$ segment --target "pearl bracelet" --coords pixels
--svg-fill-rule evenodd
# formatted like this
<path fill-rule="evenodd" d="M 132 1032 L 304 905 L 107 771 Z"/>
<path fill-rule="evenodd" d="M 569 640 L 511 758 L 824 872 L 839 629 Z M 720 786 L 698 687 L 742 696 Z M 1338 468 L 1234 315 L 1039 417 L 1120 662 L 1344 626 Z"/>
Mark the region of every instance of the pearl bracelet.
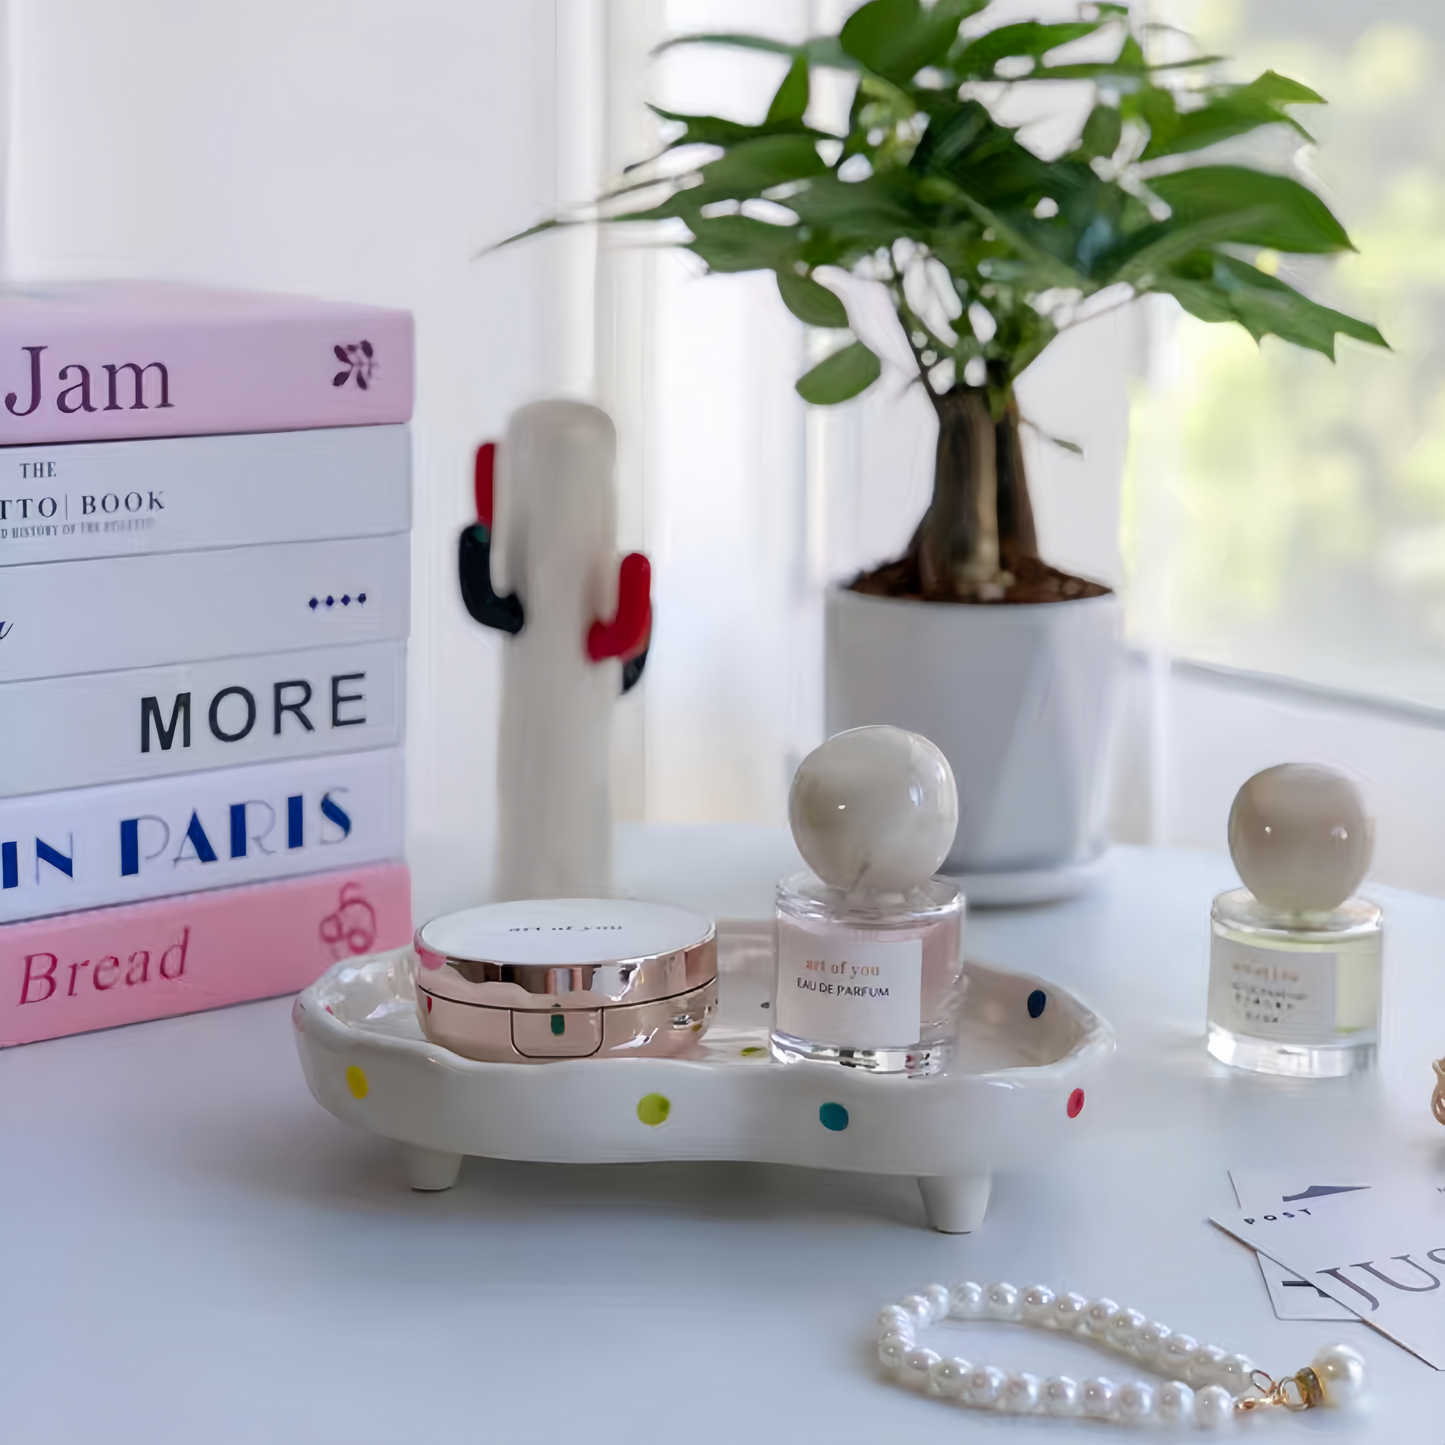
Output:
<path fill-rule="evenodd" d="M 1107 1298 L 1090 1300 L 1076 1293 L 1056 1294 L 1048 1287 L 964 1282 L 950 1288 L 937 1283 L 884 1308 L 879 1315 L 878 1355 L 886 1373 L 901 1382 L 973 1408 L 1013 1414 L 1084 1417 L 1124 1423 L 1226 1429 L 1238 1414 L 1274 1405 L 1298 1411 L 1318 1405 L 1345 1406 L 1364 1392 L 1364 1363 L 1358 1352 L 1339 1342 L 1322 1349 L 1308 1368 L 1277 1382 L 1242 1355 L 1198 1342 Z M 1176 1376 L 1156 1385 L 1140 1379 L 1117 1383 L 1101 1376 L 1078 1382 L 1063 1374 L 1042 1381 L 1032 1374 L 942 1356 L 917 1344 L 920 1328 L 947 1318 L 1006 1322 L 1079 1336 L 1159 1373 Z"/>

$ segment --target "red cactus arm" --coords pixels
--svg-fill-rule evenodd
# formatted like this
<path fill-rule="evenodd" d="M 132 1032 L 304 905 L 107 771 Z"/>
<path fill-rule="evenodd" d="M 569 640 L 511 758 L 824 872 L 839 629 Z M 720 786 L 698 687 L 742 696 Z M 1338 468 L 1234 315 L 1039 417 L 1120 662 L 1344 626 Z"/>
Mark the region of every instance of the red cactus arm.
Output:
<path fill-rule="evenodd" d="M 651 623 L 650 584 L 650 563 L 642 553 L 632 553 L 624 557 L 619 568 L 617 614 L 610 622 L 594 621 L 586 638 L 587 654 L 593 662 L 615 657 L 626 659 L 637 654 L 648 639 Z"/>
<path fill-rule="evenodd" d="M 494 511 L 494 492 L 496 443 L 489 441 L 480 445 L 476 453 L 474 476 L 474 490 L 477 518 L 490 532 Z"/>

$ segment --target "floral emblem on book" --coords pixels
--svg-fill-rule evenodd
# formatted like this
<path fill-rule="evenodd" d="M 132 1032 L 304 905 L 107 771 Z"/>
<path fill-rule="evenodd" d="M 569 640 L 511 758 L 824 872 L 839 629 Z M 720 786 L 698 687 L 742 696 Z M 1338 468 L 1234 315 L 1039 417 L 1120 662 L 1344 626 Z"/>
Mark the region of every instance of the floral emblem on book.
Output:
<path fill-rule="evenodd" d="M 334 961 L 364 954 L 370 950 L 376 938 L 376 916 L 373 908 L 366 899 L 361 885 L 353 882 L 343 886 L 337 911 L 322 919 L 319 930 L 320 936 Z"/>
<path fill-rule="evenodd" d="M 332 383 L 333 387 L 341 387 L 354 378 L 359 389 L 368 390 L 375 368 L 374 349 L 368 340 L 352 344 L 338 344 L 333 347 L 335 357 L 346 368 L 334 375 Z"/>

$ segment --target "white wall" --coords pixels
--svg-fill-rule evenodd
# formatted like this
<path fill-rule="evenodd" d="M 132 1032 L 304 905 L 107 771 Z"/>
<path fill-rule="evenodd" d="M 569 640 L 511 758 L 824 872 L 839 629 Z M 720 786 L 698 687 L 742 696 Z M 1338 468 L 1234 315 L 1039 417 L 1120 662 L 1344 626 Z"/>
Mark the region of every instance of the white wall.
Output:
<path fill-rule="evenodd" d="M 410 307 L 418 332 L 413 630 L 409 729 L 410 849 L 419 915 L 477 898 L 490 876 L 497 641 L 464 616 L 456 590 L 455 533 L 470 516 L 470 450 L 522 402 L 562 387 L 586 387 L 590 371 L 591 320 L 578 331 L 578 307 L 590 314 L 590 292 L 549 240 L 473 262 L 475 250 L 551 212 L 558 197 L 554 6 L 449 0 L 248 0 L 239 6 L 194 0 L 10 0 L 11 125 L 4 264 L 8 279 L 138 275 L 288 291 Z M 573 149 L 562 143 L 565 181 L 579 187 Z M 570 26 L 564 26 L 560 59 L 576 75 Z"/>

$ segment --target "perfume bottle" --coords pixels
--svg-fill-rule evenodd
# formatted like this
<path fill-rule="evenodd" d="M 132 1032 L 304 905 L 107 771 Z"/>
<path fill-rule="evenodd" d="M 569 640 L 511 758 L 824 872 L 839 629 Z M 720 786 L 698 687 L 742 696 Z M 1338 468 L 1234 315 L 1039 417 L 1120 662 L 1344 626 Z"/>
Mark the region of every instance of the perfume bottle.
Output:
<path fill-rule="evenodd" d="M 1231 855 L 1245 887 L 1220 893 L 1213 901 L 1207 1043 L 1211 1055 L 1225 1063 L 1259 1072 L 1304 1077 L 1337 1077 L 1371 1066 L 1375 1056 L 1380 1008 L 1383 916 L 1378 906 L 1353 894 L 1370 865 L 1374 828 L 1356 786 L 1340 773 L 1322 766 L 1285 764 L 1250 777 L 1233 801 L 1228 830 Z"/>
<path fill-rule="evenodd" d="M 881 1073 L 920 1075 L 942 1071 L 951 1053 L 962 986 L 961 940 L 964 898 L 955 885 L 933 876 L 952 846 L 958 815 L 957 790 L 950 766 L 941 751 L 924 737 L 881 725 L 841 732 L 810 754 L 799 767 L 790 791 L 789 816 L 795 842 L 812 871 L 784 880 L 777 888 L 777 960 L 773 1001 L 772 1053 L 778 1060 L 830 1062 Z"/>

